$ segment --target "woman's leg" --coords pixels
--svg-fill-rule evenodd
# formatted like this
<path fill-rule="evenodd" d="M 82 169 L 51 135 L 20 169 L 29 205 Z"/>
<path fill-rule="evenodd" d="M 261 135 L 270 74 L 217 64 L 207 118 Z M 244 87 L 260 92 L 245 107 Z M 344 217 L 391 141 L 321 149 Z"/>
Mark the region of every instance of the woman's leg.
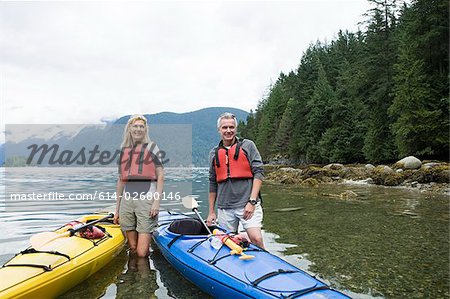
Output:
<path fill-rule="evenodd" d="M 137 248 L 136 250 L 138 257 L 147 257 L 149 254 L 149 249 L 151 241 L 151 234 L 147 233 L 138 233 L 137 242 Z"/>
<path fill-rule="evenodd" d="M 130 231 L 126 231 L 127 241 L 128 239 L 128 245 L 130 249 L 130 253 L 134 255 L 137 251 L 138 241 L 138 234 L 136 230 L 128 230 Z"/>

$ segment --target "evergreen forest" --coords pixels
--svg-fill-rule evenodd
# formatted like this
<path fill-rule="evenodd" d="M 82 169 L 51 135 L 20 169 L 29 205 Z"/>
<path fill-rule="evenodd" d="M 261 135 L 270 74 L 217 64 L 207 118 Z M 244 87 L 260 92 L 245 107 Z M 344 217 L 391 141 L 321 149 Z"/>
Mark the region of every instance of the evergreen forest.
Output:
<path fill-rule="evenodd" d="M 255 141 L 265 161 L 275 157 L 285 157 L 296 163 L 326 163 L 335 162 L 344 163 L 392 161 L 400 157 L 414 155 L 423 159 L 449 159 L 449 0 L 415 0 L 406 2 L 395 0 L 370 0 L 371 8 L 365 15 L 358 32 L 339 31 L 333 41 L 325 43 L 319 41 L 311 45 L 303 54 L 297 68 L 287 74 L 281 73 L 260 101 L 255 111 L 251 111 L 246 121 L 239 124 L 240 135 Z"/>

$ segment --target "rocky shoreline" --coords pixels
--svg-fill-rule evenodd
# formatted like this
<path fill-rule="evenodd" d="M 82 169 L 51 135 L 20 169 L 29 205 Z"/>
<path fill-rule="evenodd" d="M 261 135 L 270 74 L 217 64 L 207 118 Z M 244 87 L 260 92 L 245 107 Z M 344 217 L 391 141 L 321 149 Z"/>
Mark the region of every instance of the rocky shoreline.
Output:
<path fill-rule="evenodd" d="M 422 192 L 434 192 L 446 194 L 450 194 L 450 164 L 446 162 L 436 161 L 422 161 L 412 156 L 403 159 L 391 165 L 353 164 L 346 165 L 334 163 L 323 166 L 319 165 L 281 165 L 269 164 L 265 165 L 266 177 L 267 180 L 284 184 L 303 185 L 315 187 L 322 183 L 345 183 L 351 181 L 356 181 L 369 184 L 388 186 L 402 186 L 408 188 L 420 190 Z M 345 198 L 353 196 L 351 194 L 342 194 Z"/>

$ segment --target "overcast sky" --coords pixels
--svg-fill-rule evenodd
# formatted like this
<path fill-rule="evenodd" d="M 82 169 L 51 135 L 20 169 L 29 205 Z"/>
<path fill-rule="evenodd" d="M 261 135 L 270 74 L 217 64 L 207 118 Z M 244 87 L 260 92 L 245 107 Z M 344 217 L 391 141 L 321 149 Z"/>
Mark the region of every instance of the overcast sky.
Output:
<path fill-rule="evenodd" d="M 0 88 L 1 124 L 57 123 L 97 123 L 133 113 L 186 112 L 213 106 L 229 106 L 247 110 L 254 109 L 271 82 L 275 81 L 280 73 L 296 69 L 302 54 L 312 42 L 334 39 L 339 29 L 355 31 L 370 5 L 364 0 L 342 1 L 273 1 L 255 2 L 218 1 L 98 2 L 0 2 Z"/>

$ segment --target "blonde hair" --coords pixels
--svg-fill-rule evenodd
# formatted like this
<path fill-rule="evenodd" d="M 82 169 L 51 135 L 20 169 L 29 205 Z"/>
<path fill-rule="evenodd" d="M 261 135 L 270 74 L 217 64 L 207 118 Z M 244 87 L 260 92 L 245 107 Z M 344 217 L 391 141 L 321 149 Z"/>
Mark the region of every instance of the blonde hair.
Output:
<path fill-rule="evenodd" d="M 143 115 L 137 114 L 130 116 L 130 117 L 124 129 L 123 138 L 122 145 L 121 143 L 121 148 L 130 147 L 136 145 L 133 141 L 133 139 L 131 135 L 131 127 L 134 123 L 135 121 L 140 120 L 144 121 L 145 125 L 145 131 L 144 138 L 142 141 L 143 144 L 147 144 L 151 142 L 149 136 L 148 137 L 149 128 L 147 120 Z"/>

